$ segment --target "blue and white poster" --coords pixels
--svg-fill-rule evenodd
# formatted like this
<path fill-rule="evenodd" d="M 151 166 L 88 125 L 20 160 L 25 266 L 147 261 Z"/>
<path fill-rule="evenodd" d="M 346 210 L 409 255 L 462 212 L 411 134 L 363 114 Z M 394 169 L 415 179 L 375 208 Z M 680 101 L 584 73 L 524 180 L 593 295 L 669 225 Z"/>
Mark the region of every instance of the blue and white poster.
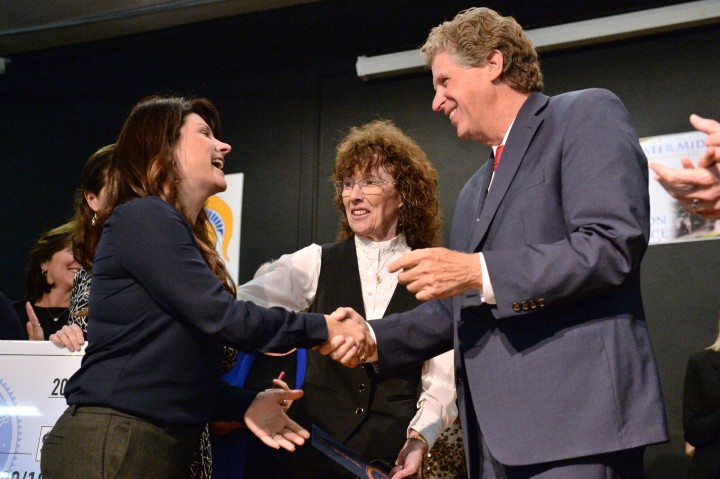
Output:
<path fill-rule="evenodd" d="M 233 280 L 237 283 L 239 275 L 240 249 L 241 219 L 244 174 L 240 173 L 226 175 L 227 187 L 226 191 L 210 197 L 206 205 L 206 210 L 216 238 L 216 249 L 224 261 Z"/>
<path fill-rule="evenodd" d="M 654 173 L 650 170 L 649 175 L 650 210 L 651 218 L 650 244 L 657 244 L 677 241 L 707 239 L 720 237 L 720 220 L 705 220 L 697 215 L 688 212 L 671 196 L 664 189 L 654 177 Z M 707 135 L 702 132 L 693 131 L 689 132 L 641 138 L 640 143 L 649 161 L 675 168 L 682 168 L 681 159 L 687 157 L 696 164 L 698 159 L 707 149 L 704 140 Z"/>

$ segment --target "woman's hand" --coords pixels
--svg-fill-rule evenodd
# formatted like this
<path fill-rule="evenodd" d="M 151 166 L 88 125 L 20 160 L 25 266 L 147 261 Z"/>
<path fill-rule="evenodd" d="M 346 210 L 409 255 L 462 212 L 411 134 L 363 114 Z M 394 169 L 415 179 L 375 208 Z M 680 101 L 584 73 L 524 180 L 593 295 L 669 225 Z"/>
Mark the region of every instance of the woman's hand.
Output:
<path fill-rule="evenodd" d="M 291 391 L 287 383 L 280 379 L 284 374 L 284 371 L 278 379 L 273 379 L 273 388 L 277 388 L 286 391 Z M 292 404 L 293 401 L 289 399 L 285 399 L 280 402 L 281 407 L 286 413 Z"/>
<path fill-rule="evenodd" d="M 65 325 L 55 333 L 51 334 L 48 339 L 56 345 L 60 347 L 65 347 L 71 352 L 79 351 L 85 343 L 84 335 L 82 329 L 78 324 L 73 323 L 68 325 Z"/>
<path fill-rule="evenodd" d="M 306 439 L 310 439 L 310 433 L 297 423 L 288 417 L 283 406 L 283 401 L 287 402 L 299 399 L 303 396 L 303 390 L 286 390 L 278 386 L 259 393 L 253 401 L 244 416 L 245 423 L 250 430 L 266 445 L 275 449 L 283 448 L 289 451 L 294 451 L 296 446 L 304 445 Z"/>
<path fill-rule="evenodd" d="M 391 479 L 400 479 L 417 474 L 417 477 L 421 477 L 421 470 L 423 458 L 428 451 L 427 445 L 422 441 L 415 439 L 408 438 L 404 446 L 398 455 L 396 462 L 396 466 L 390 471 Z"/>
<path fill-rule="evenodd" d="M 32 341 L 43 341 L 45 340 L 43 328 L 40 324 L 38 319 L 30 302 L 26 302 L 26 312 L 29 320 L 26 326 L 28 335 L 28 339 Z"/>

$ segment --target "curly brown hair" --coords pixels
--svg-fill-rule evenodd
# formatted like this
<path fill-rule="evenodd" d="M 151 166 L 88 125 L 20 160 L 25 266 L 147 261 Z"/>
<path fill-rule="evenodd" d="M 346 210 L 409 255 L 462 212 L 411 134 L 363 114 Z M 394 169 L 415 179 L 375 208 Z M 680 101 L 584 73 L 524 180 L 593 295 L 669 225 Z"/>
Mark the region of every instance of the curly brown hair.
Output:
<path fill-rule="evenodd" d="M 107 175 L 107 199 L 99 212 L 97 224 L 101 227 L 112 212 L 115 206 L 139 197 L 158 196 L 178 210 L 192 226 L 192 231 L 202 256 L 210 268 L 223 283 L 227 291 L 235 296 L 236 286 L 214 246 L 215 238 L 204 207 L 196 218 L 190 218 L 179 199 L 179 176 L 175 166 L 174 149 L 180 135 L 180 130 L 188 114 L 195 113 L 205 120 L 215 136 L 219 139 L 221 131 L 219 115 L 213 104 L 208 99 L 194 98 L 151 96 L 143 99 L 135 105 L 125 122 L 118 138 Z M 90 246 L 94 252 L 96 242 Z"/>
<path fill-rule="evenodd" d="M 502 79 L 515 90 L 522 93 L 530 93 L 534 91 L 542 91 L 544 87 L 542 74 L 536 50 L 522 28 L 512 16 L 504 17 L 493 10 L 483 7 L 475 7 L 459 12 L 453 20 L 445 22 L 433 28 L 421 49 L 427 66 L 431 67 L 436 54 L 444 51 L 452 55 L 457 63 L 469 67 L 483 67 L 492 50 L 499 50 L 503 55 L 504 61 Z"/>
<path fill-rule="evenodd" d="M 343 181 L 353 176 L 359 168 L 369 175 L 381 168 L 387 171 L 394 179 L 394 184 L 404 205 L 399 209 L 398 232 L 404 233 L 408 245 L 413 249 L 437 246 L 440 242 L 442 224 L 437 186 L 438 182 L 437 173 L 421 148 L 392 122 L 388 120 L 376 120 L 358 127 L 353 127 L 337 147 L 335 164 L 331 178 L 331 182 Z M 351 238 L 354 234 L 347 221 L 341 192 L 336 192 L 333 203 L 341 213 L 340 228 L 338 240 Z"/>
<path fill-rule="evenodd" d="M 92 263 L 96 245 L 102 231 L 102 225 L 97 221 L 93 224 L 95 213 L 88 204 L 85 197 L 86 193 L 92 193 L 97 196 L 105 185 L 107 172 L 114 150 L 115 145 L 111 144 L 101 148 L 90 156 L 83 167 L 80 186 L 75 193 L 74 205 L 75 209 L 73 220 L 76 226 L 72 236 L 74 259 L 88 271 L 92 270 Z"/>
<path fill-rule="evenodd" d="M 69 222 L 60 226 L 42 233 L 35 244 L 29 256 L 29 261 L 26 273 L 26 299 L 33 304 L 39 300 L 45 293 L 49 293 L 54 284 L 48 283 L 47 276 L 41 270 L 41 264 L 51 259 L 54 254 L 71 246 L 71 235 L 75 228 L 74 222 Z"/>

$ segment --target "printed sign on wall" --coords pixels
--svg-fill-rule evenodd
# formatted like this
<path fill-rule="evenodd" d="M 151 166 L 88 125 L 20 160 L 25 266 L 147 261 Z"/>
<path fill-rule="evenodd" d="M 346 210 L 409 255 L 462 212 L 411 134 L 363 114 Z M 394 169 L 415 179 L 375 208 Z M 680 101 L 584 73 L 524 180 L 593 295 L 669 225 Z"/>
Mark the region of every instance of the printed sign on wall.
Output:
<path fill-rule="evenodd" d="M 654 173 L 650 169 L 649 176 L 649 184 L 651 221 L 650 244 L 656 244 L 682 240 L 691 240 L 715 238 L 720 237 L 720 220 L 705 220 L 698 216 L 687 212 L 675 199 L 668 194 L 654 177 Z M 695 163 L 704 152 L 706 148 L 704 141 L 706 134 L 698 131 L 641 138 L 640 143 L 649 161 L 663 164 L 667 166 L 677 168 L 682 167 L 681 160 L 685 156 Z"/>
<path fill-rule="evenodd" d="M 206 207 L 209 220 L 213 227 L 216 239 L 216 249 L 224 261 L 233 279 L 237 284 L 239 273 L 240 251 L 241 217 L 244 174 L 240 173 L 235 174 L 229 174 L 225 176 L 228 186 L 226 191 L 209 198 Z"/>

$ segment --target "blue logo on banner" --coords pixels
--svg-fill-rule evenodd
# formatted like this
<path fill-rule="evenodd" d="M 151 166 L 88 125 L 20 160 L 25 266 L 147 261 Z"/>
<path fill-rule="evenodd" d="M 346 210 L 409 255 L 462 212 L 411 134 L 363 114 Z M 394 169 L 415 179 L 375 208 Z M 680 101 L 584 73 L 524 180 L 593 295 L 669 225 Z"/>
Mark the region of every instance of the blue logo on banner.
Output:
<path fill-rule="evenodd" d="M 0 378 L 0 471 L 8 471 L 13 467 L 15 460 L 15 455 L 18 451 L 18 447 L 20 442 L 20 422 L 18 416 L 12 412 L 16 405 L 15 398 L 6 383 Z"/>

